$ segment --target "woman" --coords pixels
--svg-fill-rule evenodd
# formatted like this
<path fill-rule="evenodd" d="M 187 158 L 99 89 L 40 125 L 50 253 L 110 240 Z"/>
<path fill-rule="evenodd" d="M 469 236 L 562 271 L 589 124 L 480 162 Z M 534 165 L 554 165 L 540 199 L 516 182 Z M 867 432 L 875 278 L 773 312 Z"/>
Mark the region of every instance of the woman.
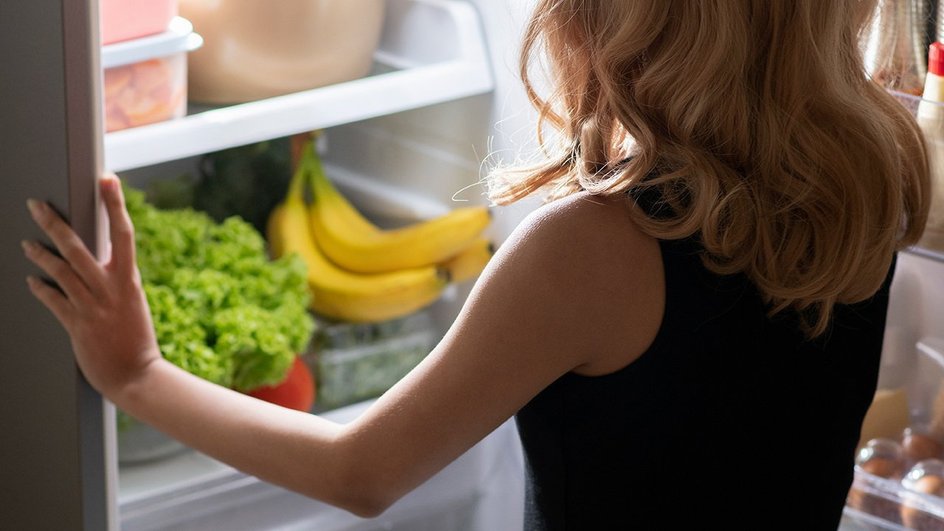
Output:
<path fill-rule="evenodd" d="M 875 2 L 732 0 L 677 1 L 539 0 L 526 34 L 522 73 L 533 102 L 561 140 L 542 166 L 504 172 L 492 181 L 492 198 L 504 204 L 543 190 L 550 201 L 527 218 L 502 247 L 477 283 L 457 320 L 429 357 L 354 422 L 343 427 L 309 414 L 289 411 L 207 383 L 165 362 L 158 351 L 135 264 L 133 234 L 115 178 L 101 180 L 111 224 L 112 259 L 100 265 L 44 203 L 30 202 L 33 215 L 62 253 L 62 260 L 33 243 L 25 245 L 27 256 L 62 287 L 62 293 L 33 278 L 29 287 L 68 329 L 80 367 L 92 385 L 124 411 L 239 469 L 363 516 L 377 515 L 515 414 L 527 455 L 527 529 L 683 528 L 717 522 L 728 528 L 836 528 L 851 480 L 852 462 L 862 418 L 874 393 L 894 252 L 918 240 L 928 211 L 928 168 L 923 140 L 907 111 L 865 77 L 857 39 Z M 530 56 L 543 48 L 555 88 L 549 100 L 538 98 L 527 75 Z"/>

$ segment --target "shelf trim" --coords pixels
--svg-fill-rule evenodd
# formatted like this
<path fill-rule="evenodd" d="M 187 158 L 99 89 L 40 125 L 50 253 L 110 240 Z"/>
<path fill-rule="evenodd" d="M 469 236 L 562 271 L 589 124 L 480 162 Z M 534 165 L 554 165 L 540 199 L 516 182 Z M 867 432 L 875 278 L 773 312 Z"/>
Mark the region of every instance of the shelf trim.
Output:
<path fill-rule="evenodd" d="M 913 246 L 905 249 L 907 253 L 944 264 L 944 253 L 937 251 L 917 246 Z"/>

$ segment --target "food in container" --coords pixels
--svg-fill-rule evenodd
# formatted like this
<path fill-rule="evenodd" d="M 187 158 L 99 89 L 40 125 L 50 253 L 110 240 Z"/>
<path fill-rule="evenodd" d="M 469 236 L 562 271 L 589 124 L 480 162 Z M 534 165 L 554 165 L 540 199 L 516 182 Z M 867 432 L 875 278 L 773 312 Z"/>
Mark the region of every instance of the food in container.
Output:
<path fill-rule="evenodd" d="M 145 423 L 139 421 L 119 410 L 118 415 L 118 435 L 117 439 L 118 451 L 118 459 L 121 464 L 137 464 L 167 458 L 187 450 L 185 445 Z"/>
<path fill-rule="evenodd" d="M 905 429 L 901 437 L 904 455 L 907 461 L 911 463 L 916 463 L 928 459 L 944 457 L 944 447 L 939 440 L 930 434 L 928 430 L 918 427 L 912 426 Z"/>
<path fill-rule="evenodd" d="M 379 323 L 352 323 L 319 321 L 313 351 L 304 358 L 316 374 L 317 388 L 316 408 L 321 411 L 333 409 L 379 396 L 396 383 L 419 363 L 434 347 L 438 339 L 432 317 L 425 310 L 405 317 Z"/>
<path fill-rule="evenodd" d="M 902 494 L 901 516 L 902 522 L 907 528 L 922 531 L 927 531 L 944 529 L 944 461 L 937 459 L 927 459 L 916 464 L 908 473 L 902 481 L 902 485 L 908 490 Z"/>
<path fill-rule="evenodd" d="M 863 512 L 891 521 L 896 522 L 899 517 L 899 505 L 895 500 L 882 496 L 880 492 L 876 492 L 868 478 L 863 473 L 880 478 L 898 480 L 903 475 L 905 464 L 902 447 L 898 442 L 890 439 L 872 439 L 860 451 L 856 459 L 856 480 L 849 492 L 847 500 L 848 505 Z"/>
<path fill-rule="evenodd" d="M 305 409 L 309 407 L 314 382 L 305 380 L 306 371 L 302 370 L 289 382 L 299 353 L 306 350 L 315 324 L 306 309 L 309 298 L 304 265 L 296 256 L 272 262 L 268 257 L 261 234 L 236 216 L 218 224 L 205 214 L 189 209 L 159 210 L 145 201 L 144 192 L 125 186 L 126 208 L 135 227 L 138 250 L 136 258 L 157 341 L 164 359 L 197 377 L 241 392 L 260 393 L 262 387 L 286 384 L 292 388 L 273 389 L 263 397 Z M 180 448 L 153 431 L 128 421 L 129 417 L 119 411 L 119 458 L 123 462 L 160 458 Z"/>
<path fill-rule="evenodd" d="M 871 474 L 884 478 L 900 478 L 904 471 L 903 449 L 898 442 L 890 439 L 874 439 L 869 441 L 859 453 L 856 460 L 856 466 Z"/>
<path fill-rule="evenodd" d="M 906 392 L 909 429 L 905 429 L 889 438 L 870 441 L 860 452 L 856 461 L 854 481 L 847 500 L 848 506 L 868 515 L 862 522 L 876 523 L 879 518 L 883 528 L 898 529 L 906 516 L 911 520 L 905 526 L 926 526 L 930 517 L 933 524 L 926 529 L 944 529 L 944 497 L 928 494 L 937 480 L 930 478 L 918 481 L 921 477 L 934 475 L 939 468 L 928 465 L 942 458 L 940 453 L 944 440 L 944 340 L 928 337 L 917 342 L 910 356 L 904 353 L 882 369 L 887 385 Z M 937 454 L 937 459 L 924 459 L 929 455 Z M 903 471 L 908 474 L 901 480 Z"/>
<path fill-rule="evenodd" d="M 164 32 L 177 14 L 177 0 L 100 0 L 100 31 L 102 44 L 109 44 Z"/>
<path fill-rule="evenodd" d="M 109 132 L 171 119 L 185 115 L 187 99 L 187 53 L 200 47 L 203 41 L 187 20 L 177 17 L 172 21 L 169 30 L 161 34 L 105 46 L 102 51 L 104 110 L 105 130 Z"/>
<path fill-rule="evenodd" d="M 925 34 L 926 14 L 921 1 L 911 0 L 884 0 L 877 3 L 876 10 L 872 25 L 865 39 L 868 69 L 874 80 L 885 88 L 920 96 L 923 87 L 926 70 L 924 53 L 927 46 Z"/>
<path fill-rule="evenodd" d="M 206 45 L 190 57 L 190 100 L 197 102 L 219 104 L 243 102 L 285 94 L 350 80 L 367 75 L 372 65 L 372 58 L 379 41 L 383 24 L 385 0 L 280 0 L 274 3 L 257 0 L 228 0 L 224 1 L 180 0 L 180 14 L 193 22 L 195 28 L 205 39 Z"/>

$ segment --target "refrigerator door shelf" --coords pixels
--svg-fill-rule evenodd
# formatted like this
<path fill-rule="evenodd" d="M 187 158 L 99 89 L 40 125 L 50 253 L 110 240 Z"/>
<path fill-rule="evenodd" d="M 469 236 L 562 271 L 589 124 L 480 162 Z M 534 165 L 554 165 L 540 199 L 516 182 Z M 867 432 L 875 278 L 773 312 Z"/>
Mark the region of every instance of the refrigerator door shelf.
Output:
<path fill-rule="evenodd" d="M 941 457 L 939 448 L 934 459 L 923 460 L 935 452 L 933 447 L 923 448 L 916 442 L 909 447 L 923 454 L 907 456 L 908 446 L 903 447 L 905 454 L 898 464 L 904 477 L 885 478 L 872 474 L 865 465 L 855 467 L 855 474 L 845 510 L 847 518 L 863 523 L 879 524 L 881 529 L 928 529 L 944 529 L 944 502 L 938 490 L 927 494 L 912 490 L 933 486 L 932 480 L 921 487 L 921 477 L 925 471 L 936 477 L 941 472 L 929 463 L 938 462 Z M 908 351 L 897 352 L 883 360 L 883 365 L 879 380 L 879 388 L 905 391 L 911 428 L 934 439 L 939 439 L 944 426 L 941 409 L 944 405 L 944 341 L 940 337 L 926 336 L 914 343 Z M 860 453 L 857 460 L 870 458 L 866 449 Z M 904 444 L 900 437 L 880 436 L 895 439 Z M 884 357 L 893 351 L 885 351 Z"/>
<path fill-rule="evenodd" d="M 344 124 L 492 92 L 494 83 L 478 14 L 469 3 L 458 0 L 388 0 L 386 21 L 381 44 L 376 55 L 377 73 L 361 79 L 273 98 L 199 112 L 176 120 L 114 132 L 105 136 L 106 168 L 114 172 L 142 167 L 269 139 Z"/>

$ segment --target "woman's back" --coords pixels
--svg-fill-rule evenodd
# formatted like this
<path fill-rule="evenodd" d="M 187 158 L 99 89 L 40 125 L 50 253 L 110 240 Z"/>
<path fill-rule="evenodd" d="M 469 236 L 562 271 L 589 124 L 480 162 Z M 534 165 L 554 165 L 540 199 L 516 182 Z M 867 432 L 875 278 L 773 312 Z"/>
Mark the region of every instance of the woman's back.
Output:
<path fill-rule="evenodd" d="M 665 280 L 665 308 L 661 327 L 648 351 L 626 367 L 604 376 L 590 377 L 569 373 L 543 391 L 518 413 L 517 420 L 527 459 L 528 491 L 527 529 L 681 528 L 717 524 L 724 528 L 835 529 L 852 477 L 853 460 L 861 422 L 875 389 L 891 272 L 881 290 L 869 301 L 850 306 L 837 306 L 832 328 L 817 340 L 807 341 L 792 317 L 767 318 L 767 306 L 744 275 L 717 276 L 702 266 L 697 243 L 687 240 L 660 242 Z"/>
<path fill-rule="evenodd" d="M 919 239 L 928 213 L 928 167 L 924 141 L 910 113 L 866 76 L 858 41 L 876 4 L 868 1 L 665 0 L 661 1 L 539 0 L 525 36 L 521 76 L 543 123 L 558 135 L 544 145 L 547 158 L 531 166 L 497 174 L 490 197 L 503 204 L 540 191 L 552 202 L 581 191 L 595 198 L 656 198 L 631 212 L 633 229 L 658 242 L 664 290 L 643 297 L 663 320 L 641 350 L 627 344 L 623 363 L 592 374 L 569 370 L 521 408 L 517 418 L 529 466 L 528 521 L 532 529 L 699 528 L 714 524 L 726 528 L 835 529 L 850 484 L 861 423 L 875 390 L 894 253 Z M 552 89 L 542 95 L 530 80 L 536 65 L 547 65 Z M 624 276 L 609 274 L 615 282 L 636 280 L 631 267 Z"/>

